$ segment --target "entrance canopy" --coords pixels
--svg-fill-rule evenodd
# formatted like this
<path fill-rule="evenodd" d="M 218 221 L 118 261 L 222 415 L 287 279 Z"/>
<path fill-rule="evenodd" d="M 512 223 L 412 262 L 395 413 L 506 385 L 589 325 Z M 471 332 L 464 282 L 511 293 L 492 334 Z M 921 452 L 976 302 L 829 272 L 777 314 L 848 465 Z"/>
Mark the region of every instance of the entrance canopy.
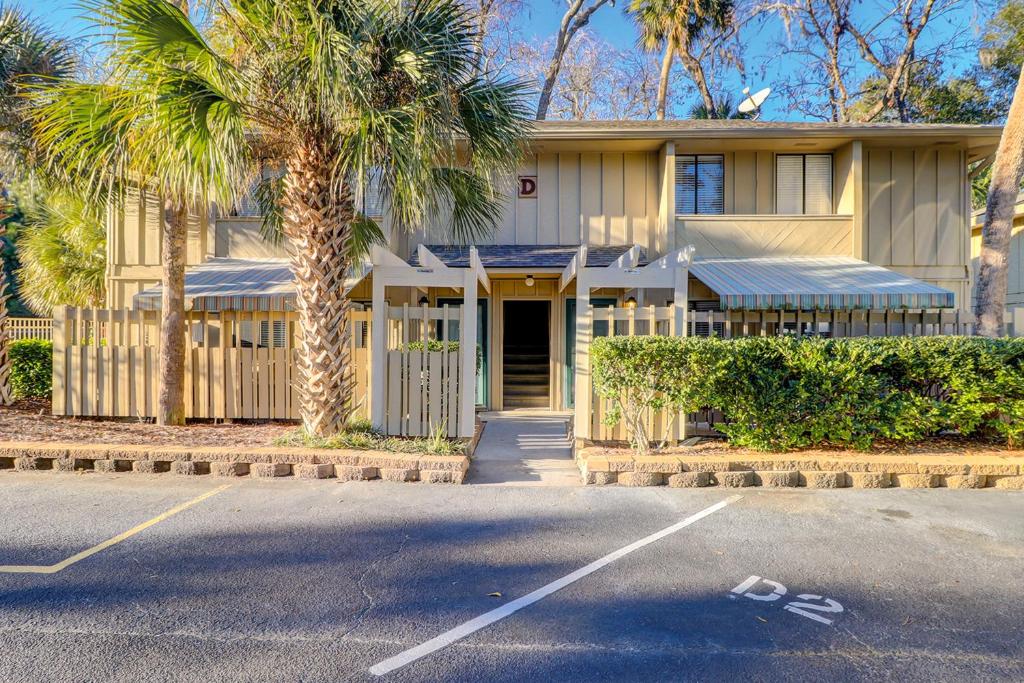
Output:
<path fill-rule="evenodd" d="M 952 292 L 885 268 L 850 257 L 787 256 L 783 257 L 694 257 L 689 272 L 719 295 L 722 310 L 888 310 L 954 308 L 954 296 Z"/>

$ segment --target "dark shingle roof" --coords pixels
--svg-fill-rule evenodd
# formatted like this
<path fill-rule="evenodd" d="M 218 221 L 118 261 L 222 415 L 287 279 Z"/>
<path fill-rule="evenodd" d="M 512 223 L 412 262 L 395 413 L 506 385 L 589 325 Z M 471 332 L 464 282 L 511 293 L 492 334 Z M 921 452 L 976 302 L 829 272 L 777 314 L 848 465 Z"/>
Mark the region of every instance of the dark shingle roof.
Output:
<path fill-rule="evenodd" d="M 477 249 L 484 268 L 563 268 L 569 264 L 578 249 L 577 245 L 477 245 Z M 469 246 L 426 245 L 428 249 L 448 267 L 465 268 L 469 266 Z M 612 263 L 630 248 L 629 246 L 600 246 L 588 248 L 587 265 L 591 267 L 605 267 Z M 414 266 L 419 266 L 418 253 L 414 252 L 408 263 Z"/>

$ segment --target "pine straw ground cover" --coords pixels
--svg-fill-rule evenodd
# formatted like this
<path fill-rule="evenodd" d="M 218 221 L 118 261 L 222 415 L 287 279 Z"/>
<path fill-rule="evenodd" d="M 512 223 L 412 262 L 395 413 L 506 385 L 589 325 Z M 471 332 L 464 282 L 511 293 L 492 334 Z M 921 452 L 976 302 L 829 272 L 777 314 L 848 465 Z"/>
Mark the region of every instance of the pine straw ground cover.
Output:
<path fill-rule="evenodd" d="M 316 439 L 305 434 L 292 423 L 248 421 L 228 424 L 192 423 L 182 427 L 161 427 L 149 422 L 100 418 L 53 416 L 48 399 L 23 399 L 8 407 L 0 407 L 0 441 L 34 441 L 90 444 L 165 445 L 196 447 L 233 447 L 244 448 L 273 446 L 370 450 L 404 453 L 426 453 L 434 455 L 461 455 L 466 449 L 464 442 L 438 437 L 409 439 L 389 437 L 374 432 L 364 423 L 355 423 L 349 431 L 331 439 Z"/>

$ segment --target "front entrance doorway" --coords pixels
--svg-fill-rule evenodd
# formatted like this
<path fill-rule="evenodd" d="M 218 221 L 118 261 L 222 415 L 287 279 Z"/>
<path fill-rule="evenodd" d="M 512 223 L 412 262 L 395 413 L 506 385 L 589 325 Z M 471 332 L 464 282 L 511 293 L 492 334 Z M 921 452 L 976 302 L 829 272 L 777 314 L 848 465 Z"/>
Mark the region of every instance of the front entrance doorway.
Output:
<path fill-rule="evenodd" d="M 504 302 L 502 358 L 503 362 L 503 405 L 504 409 L 521 408 L 549 408 L 550 401 L 550 302 L 542 300 L 515 300 Z"/>

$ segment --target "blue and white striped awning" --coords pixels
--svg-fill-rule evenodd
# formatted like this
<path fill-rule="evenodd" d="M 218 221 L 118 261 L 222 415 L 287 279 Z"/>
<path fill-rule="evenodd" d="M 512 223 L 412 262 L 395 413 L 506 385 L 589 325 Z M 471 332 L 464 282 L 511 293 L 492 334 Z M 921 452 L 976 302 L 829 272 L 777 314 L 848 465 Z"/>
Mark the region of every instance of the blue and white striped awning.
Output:
<path fill-rule="evenodd" d="M 185 310 L 204 311 L 239 310 L 246 311 L 271 311 L 294 310 L 295 292 L 292 273 L 287 259 L 243 259 L 213 258 L 203 264 L 188 268 L 185 277 Z M 158 285 L 134 295 L 134 308 L 157 310 L 161 307 L 162 286 Z"/>
<path fill-rule="evenodd" d="M 690 273 L 719 295 L 722 310 L 892 310 L 954 308 L 954 293 L 882 267 L 850 257 L 787 256 L 783 257 L 695 257 L 690 268 Z"/>

